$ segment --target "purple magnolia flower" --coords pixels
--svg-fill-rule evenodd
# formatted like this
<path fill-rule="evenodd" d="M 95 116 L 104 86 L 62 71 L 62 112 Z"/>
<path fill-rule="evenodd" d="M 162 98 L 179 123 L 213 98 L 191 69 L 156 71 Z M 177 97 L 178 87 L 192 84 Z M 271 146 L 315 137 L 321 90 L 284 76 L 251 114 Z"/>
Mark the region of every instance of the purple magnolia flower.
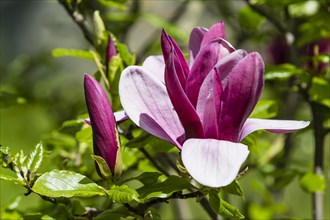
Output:
<path fill-rule="evenodd" d="M 163 52 L 163 56 L 151 56 L 146 59 L 142 66 L 130 66 L 123 71 L 119 85 L 119 92 L 124 109 L 133 122 L 148 132 L 177 146 L 181 151 L 182 161 L 190 175 L 201 184 L 212 187 L 219 187 L 228 185 L 235 179 L 241 166 L 246 159 L 249 153 L 247 146 L 240 143 L 246 136 L 256 130 L 263 129 L 276 133 L 287 133 L 306 127 L 310 122 L 299 121 L 279 120 L 248 119 L 260 97 L 264 84 L 264 64 L 260 55 L 256 52 L 248 53 L 242 49 L 236 50 L 226 39 L 223 22 L 213 25 L 209 30 L 200 27 L 194 28 L 190 35 L 189 48 L 189 65 L 186 61 L 182 52 L 175 41 L 164 30 L 161 39 Z"/>
<path fill-rule="evenodd" d="M 121 173 L 121 155 L 120 144 L 117 135 L 115 118 L 110 104 L 107 95 L 99 84 L 92 76 L 85 74 L 84 81 L 84 86 L 86 103 L 88 110 L 90 118 L 87 122 L 92 126 L 93 136 L 93 144 L 94 154 L 102 157 L 106 162 L 111 171 L 113 177 L 119 177 Z"/>

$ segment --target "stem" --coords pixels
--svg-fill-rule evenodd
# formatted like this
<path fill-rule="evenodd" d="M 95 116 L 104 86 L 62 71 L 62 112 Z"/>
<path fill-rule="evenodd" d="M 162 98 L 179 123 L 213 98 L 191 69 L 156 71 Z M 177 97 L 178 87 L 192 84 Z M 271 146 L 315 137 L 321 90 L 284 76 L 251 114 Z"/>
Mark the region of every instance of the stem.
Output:
<path fill-rule="evenodd" d="M 58 0 L 58 2 L 62 5 L 73 20 L 79 27 L 82 31 L 86 40 L 93 46 L 94 45 L 94 41 L 92 35 L 89 31 L 86 25 L 84 16 L 78 11 L 70 7 L 65 0 Z"/>
<path fill-rule="evenodd" d="M 322 110 L 322 106 L 319 104 L 314 102 L 310 102 L 311 106 L 313 119 L 314 123 L 313 122 L 314 130 L 315 151 L 314 154 L 314 173 L 317 175 L 323 175 L 323 168 L 324 138 L 323 117 Z M 323 219 L 323 192 L 315 192 L 312 194 L 313 212 L 313 219 L 318 220 Z"/>
<path fill-rule="evenodd" d="M 146 202 L 133 207 L 127 203 L 123 204 L 128 210 L 140 216 L 144 216 L 144 215 L 146 211 L 149 207 L 159 203 L 168 203 L 169 200 L 174 199 L 186 199 L 199 197 L 204 195 L 199 191 L 195 191 L 190 193 L 184 194 L 182 194 L 182 191 L 181 191 L 173 193 L 171 196 L 170 196 L 166 198 L 155 198 L 150 200 Z"/>
<path fill-rule="evenodd" d="M 212 209 L 207 199 L 205 197 L 203 198 L 202 198 L 200 202 L 205 211 L 206 211 L 211 218 L 213 220 L 217 220 L 221 219 Z"/>

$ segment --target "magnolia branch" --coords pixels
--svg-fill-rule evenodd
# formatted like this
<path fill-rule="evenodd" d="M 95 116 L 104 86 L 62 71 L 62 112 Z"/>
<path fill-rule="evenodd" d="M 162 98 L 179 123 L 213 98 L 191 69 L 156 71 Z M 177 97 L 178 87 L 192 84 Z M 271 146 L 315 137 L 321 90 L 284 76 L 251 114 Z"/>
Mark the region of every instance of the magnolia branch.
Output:
<path fill-rule="evenodd" d="M 94 41 L 92 35 L 89 31 L 86 25 L 85 19 L 83 15 L 78 11 L 73 8 L 74 6 L 74 4 L 72 8 L 65 0 L 58 0 L 58 2 L 62 5 L 73 20 L 79 27 L 82 31 L 86 40 L 92 45 L 94 45 Z"/>
<path fill-rule="evenodd" d="M 152 199 L 144 203 L 142 203 L 136 206 L 132 206 L 127 203 L 124 204 L 125 207 L 130 211 L 138 215 L 143 217 L 146 212 L 148 208 L 156 204 L 161 203 L 167 203 L 172 199 L 187 199 L 192 198 L 201 197 L 204 195 L 199 191 L 195 191 L 190 193 L 184 194 L 182 194 L 182 191 L 181 191 L 173 193 L 171 196 L 164 198 L 158 198 Z"/>

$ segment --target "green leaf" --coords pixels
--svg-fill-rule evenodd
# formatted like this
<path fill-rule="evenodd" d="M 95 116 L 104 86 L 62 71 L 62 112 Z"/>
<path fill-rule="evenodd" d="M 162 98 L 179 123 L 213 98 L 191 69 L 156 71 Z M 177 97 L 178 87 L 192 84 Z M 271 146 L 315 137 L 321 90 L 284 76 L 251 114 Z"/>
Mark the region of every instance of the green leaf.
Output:
<path fill-rule="evenodd" d="M 138 196 L 139 198 L 139 195 L 135 189 L 132 189 L 127 186 L 128 185 L 116 186 L 114 184 L 108 192 L 108 194 L 115 202 L 122 203 L 127 203 L 133 201 L 139 201 Z"/>
<path fill-rule="evenodd" d="M 235 180 L 229 185 L 228 185 L 225 187 L 224 188 L 225 191 L 231 194 L 237 195 L 243 197 L 244 197 L 243 191 L 238 181 L 236 180 Z"/>
<path fill-rule="evenodd" d="M 244 6 L 239 12 L 238 19 L 240 26 L 246 29 L 257 29 L 265 20 L 265 18 L 254 11 L 248 6 Z"/>
<path fill-rule="evenodd" d="M 106 37 L 105 38 L 106 29 L 104 23 L 100 15 L 100 13 L 97 9 L 93 14 L 94 36 L 94 42 L 95 46 L 100 46 L 104 41 L 105 43 Z"/>
<path fill-rule="evenodd" d="M 220 197 L 220 193 L 219 193 L 212 191 L 209 195 L 209 200 L 211 208 L 217 213 L 222 216 L 237 219 L 242 219 L 246 218 L 241 214 L 237 208 L 231 205 L 222 199 Z"/>
<path fill-rule="evenodd" d="M 314 77 L 312 81 L 312 85 L 309 91 L 310 96 L 312 100 L 330 108 L 330 83 L 328 80 L 318 77 Z"/>
<path fill-rule="evenodd" d="M 106 7 L 111 7 L 116 8 L 122 11 L 125 11 L 127 7 L 125 5 L 121 4 L 116 1 L 106 0 L 98 0 L 99 3 Z"/>
<path fill-rule="evenodd" d="M 121 43 L 117 40 L 115 42 L 116 48 L 118 52 L 122 58 L 123 60 L 126 65 L 127 66 L 134 65 L 136 60 L 134 53 L 133 56 L 129 51 L 126 45 Z"/>
<path fill-rule="evenodd" d="M 319 174 L 316 174 L 309 172 L 302 176 L 302 177 L 300 180 L 300 185 L 305 191 L 310 193 L 315 192 L 323 192 L 326 186 L 326 182 L 324 176 Z"/>
<path fill-rule="evenodd" d="M 252 113 L 250 117 L 253 118 L 271 118 L 276 116 L 277 114 L 278 109 L 277 102 L 273 100 L 260 100 L 257 104 Z"/>
<path fill-rule="evenodd" d="M 80 131 L 76 133 L 76 137 L 79 142 L 86 142 L 91 140 L 92 138 L 92 130 L 91 126 L 86 126 L 84 127 L 83 127 Z"/>
<path fill-rule="evenodd" d="M 138 189 L 137 190 L 137 191 L 140 195 L 140 199 L 142 198 L 147 199 L 153 197 L 162 197 L 167 196 L 177 191 L 181 191 L 185 189 L 192 188 L 196 188 L 186 180 L 178 176 L 170 176 L 170 177 L 165 180 L 165 181 L 151 185 L 144 186 Z"/>
<path fill-rule="evenodd" d="M 266 66 L 265 71 L 265 80 L 275 80 L 284 81 L 288 80 L 291 76 L 302 73 L 303 71 L 295 66 L 287 63 L 287 64 L 278 65 L 274 66 Z"/>
<path fill-rule="evenodd" d="M 97 163 L 99 171 L 100 171 L 101 177 L 105 179 L 109 179 L 109 181 L 112 177 L 112 174 L 110 169 L 108 165 L 105 160 L 101 157 L 96 155 L 91 155 L 94 161 Z"/>
<path fill-rule="evenodd" d="M 41 165 L 43 160 L 44 155 L 44 151 L 43 147 L 41 143 L 39 143 L 39 145 L 38 143 L 30 154 L 29 154 L 24 163 L 23 166 L 26 166 L 27 170 L 31 172 L 36 172 Z"/>
<path fill-rule="evenodd" d="M 23 186 L 27 184 L 26 183 L 20 179 L 18 179 L 9 175 L 1 173 L 0 174 L 0 180 L 3 180 L 13 182 L 13 183 L 23 185 Z"/>
<path fill-rule="evenodd" d="M 133 180 L 137 180 L 144 184 L 146 186 L 151 185 L 157 182 L 159 178 L 162 174 L 157 172 L 145 172 L 136 177 L 132 177 L 124 181 L 125 182 L 126 182 Z"/>
<path fill-rule="evenodd" d="M 85 50 L 71 49 L 61 48 L 57 48 L 52 51 L 52 55 L 55 57 L 70 56 L 86 59 L 93 60 L 95 60 L 90 52 L 91 51 Z"/>
<path fill-rule="evenodd" d="M 39 194 L 50 197 L 71 197 L 75 196 L 84 197 L 89 197 L 99 195 L 105 195 L 105 190 L 90 180 L 85 176 L 81 175 L 81 174 L 63 170 L 59 171 L 60 170 L 53 170 L 53 171 L 45 173 L 38 178 L 32 188 L 33 191 Z"/>

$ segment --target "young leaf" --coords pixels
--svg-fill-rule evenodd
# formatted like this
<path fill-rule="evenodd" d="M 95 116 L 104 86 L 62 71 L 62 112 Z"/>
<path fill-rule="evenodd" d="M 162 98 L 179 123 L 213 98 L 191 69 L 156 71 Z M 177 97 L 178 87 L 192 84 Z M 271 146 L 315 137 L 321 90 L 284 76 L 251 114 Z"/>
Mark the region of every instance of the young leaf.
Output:
<path fill-rule="evenodd" d="M 102 178 L 106 179 L 110 179 L 109 180 L 112 178 L 112 174 L 110 169 L 108 165 L 105 160 L 101 157 L 96 155 L 91 155 L 95 162 L 97 163 L 98 167 L 99 170 L 101 175 L 102 175 Z"/>
<path fill-rule="evenodd" d="M 74 197 L 72 196 L 89 197 L 99 195 L 105 195 L 105 190 L 90 180 L 85 176 L 78 173 L 62 170 L 61 171 L 57 170 L 53 170 L 53 171 L 45 173 L 38 178 L 32 188 L 33 191 L 39 194 L 50 197 Z"/>
<path fill-rule="evenodd" d="M 0 176 L 0 180 L 4 180 L 14 182 L 12 183 L 23 185 L 23 186 L 26 185 L 25 182 L 20 179 L 18 179 L 14 177 L 1 173 Z"/>
<path fill-rule="evenodd" d="M 132 65 L 134 65 L 136 59 L 134 54 L 132 55 L 129 51 L 126 45 L 121 43 L 118 41 L 116 41 L 116 48 L 118 51 L 123 60 L 127 66 Z"/>
<path fill-rule="evenodd" d="M 94 60 L 94 58 L 90 51 L 86 50 L 68 49 L 64 48 L 57 48 L 52 51 L 52 55 L 55 57 L 69 56 L 78 57 L 76 58 L 81 58 L 85 59 Z"/>
<path fill-rule="evenodd" d="M 312 86 L 310 90 L 309 91 L 310 97 L 311 95 L 312 100 L 330 108 L 330 84 L 328 80 L 318 77 L 314 77 L 312 82 Z"/>
<path fill-rule="evenodd" d="M 324 176 L 317 174 L 316 174 L 309 172 L 302 176 L 302 177 L 300 180 L 300 184 L 301 186 L 305 191 L 310 193 L 315 192 L 321 192 L 325 190 L 326 184 Z"/>
<path fill-rule="evenodd" d="M 225 187 L 224 188 L 225 191 L 231 194 L 237 195 L 242 197 L 244 198 L 243 190 L 242 189 L 238 181 L 236 180 L 234 181 L 229 185 L 228 185 Z"/>
<path fill-rule="evenodd" d="M 23 165 L 24 166 L 26 166 L 27 170 L 29 170 L 31 172 L 36 172 L 41 165 L 41 164 L 43 160 L 44 155 L 44 151 L 43 147 L 41 143 L 38 143 L 33 150 L 28 156 Z"/>
<path fill-rule="evenodd" d="M 217 213 L 222 216 L 230 218 L 239 219 L 244 219 L 244 215 L 241 214 L 237 208 L 231 205 L 222 199 L 220 197 L 220 193 L 219 193 L 212 191 L 209 195 L 209 201 L 212 209 Z"/>
<path fill-rule="evenodd" d="M 118 186 L 113 185 L 115 186 L 110 187 L 112 188 L 108 191 L 108 195 L 116 202 L 121 203 L 127 203 L 133 201 L 133 200 L 138 201 L 139 201 L 138 196 L 139 196 L 136 190 L 130 188 L 126 185 Z"/>

